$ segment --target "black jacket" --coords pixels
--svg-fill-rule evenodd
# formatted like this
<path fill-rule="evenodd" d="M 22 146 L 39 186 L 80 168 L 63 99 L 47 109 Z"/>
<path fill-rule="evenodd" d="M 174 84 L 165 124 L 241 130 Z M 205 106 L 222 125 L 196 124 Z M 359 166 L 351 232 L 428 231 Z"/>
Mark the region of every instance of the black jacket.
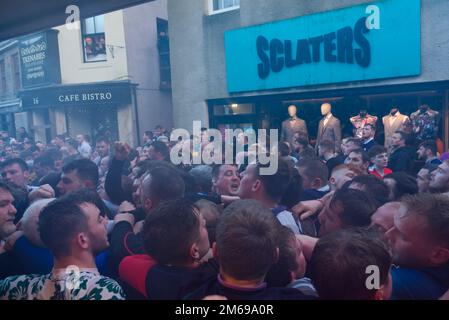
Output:
<path fill-rule="evenodd" d="M 404 146 L 397 149 L 390 155 L 388 166 L 393 172 L 405 172 L 412 175 L 414 174 L 414 164 L 416 152 L 414 148 L 408 146 Z"/>

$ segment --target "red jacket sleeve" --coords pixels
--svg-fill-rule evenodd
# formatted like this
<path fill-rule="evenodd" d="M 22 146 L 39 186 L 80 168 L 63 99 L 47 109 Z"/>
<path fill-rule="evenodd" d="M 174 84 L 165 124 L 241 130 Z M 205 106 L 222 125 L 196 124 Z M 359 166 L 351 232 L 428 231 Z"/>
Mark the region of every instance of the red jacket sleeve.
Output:
<path fill-rule="evenodd" d="M 128 284 L 135 289 L 146 298 L 148 298 L 146 291 L 146 278 L 149 270 L 155 265 L 156 265 L 156 261 L 147 255 L 132 255 L 124 258 L 121 262 L 119 266 L 119 278 Z"/>

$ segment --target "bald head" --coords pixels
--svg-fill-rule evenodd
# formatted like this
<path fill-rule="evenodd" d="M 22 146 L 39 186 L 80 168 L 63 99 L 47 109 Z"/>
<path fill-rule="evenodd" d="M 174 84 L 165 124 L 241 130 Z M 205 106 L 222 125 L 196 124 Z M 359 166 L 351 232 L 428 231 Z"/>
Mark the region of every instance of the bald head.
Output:
<path fill-rule="evenodd" d="M 290 105 L 288 108 L 288 112 L 290 117 L 292 117 L 296 116 L 297 112 L 297 109 L 295 105 Z"/>
<path fill-rule="evenodd" d="M 29 241 L 33 244 L 40 247 L 45 247 L 41 239 L 38 227 L 38 223 L 40 214 L 45 207 L 51 202 L 56 199 L 51 198 L 49 199 L 42 199 L 35 202 L 30 205 L 25 211 L 21 220 L 21 229 L 23 230 L 24 234 Z"/>
<path fill-rule="evenodd" d="M 394 223 L 394 217 L 397 213 L 401 205 L 401 202 L 389 202 L 378 208 L 375 212 L 371 217 L 371 226 L 376 227 L 384 233 L 393 227 Z"/>
<path fill-rule="evenodd" d="M 327 103 L 325 103 L 321 105 L 321 112 L 323 116 L 324 116 L 328 115 L 331 111 L 331 104 Z"/>

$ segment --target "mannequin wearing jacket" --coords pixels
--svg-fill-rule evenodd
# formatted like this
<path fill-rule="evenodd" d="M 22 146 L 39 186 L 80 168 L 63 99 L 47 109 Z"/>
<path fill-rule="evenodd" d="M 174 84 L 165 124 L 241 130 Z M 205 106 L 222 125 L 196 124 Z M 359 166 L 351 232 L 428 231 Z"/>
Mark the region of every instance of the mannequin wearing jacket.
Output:
<path fill-rule="evenodd" d="M 317 151 L 318 146 L 320 145 L 321 141 L 326 140 L 334 141 L 336 152 L 340 152 L 341 140 L 341 127 L 340 120 L 333 116 L 331 112 L 331 104 L 327 103 L 323 103 L 321 107 L 321 112 L 324 117 L 322 119 L 319 124 L 315 149 Z"/>

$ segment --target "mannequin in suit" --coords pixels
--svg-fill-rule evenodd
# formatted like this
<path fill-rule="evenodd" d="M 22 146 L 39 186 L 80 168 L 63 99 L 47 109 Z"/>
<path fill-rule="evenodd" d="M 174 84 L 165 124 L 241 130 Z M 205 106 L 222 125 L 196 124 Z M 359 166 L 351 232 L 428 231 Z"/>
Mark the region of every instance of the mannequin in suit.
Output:
<path fill-rule="evenodd" d="M 293 138 L 296 132 L 298 133 L 306 139 L 308 140 L 308 132 L 307 127 L 305 121 L 297 117 L 297 109 L 295 105 L 290 105 L 288 108 L 289 118 L 282 122 L 282 130 L 281 137 L 282 141 L 290 142 L 290 145 L 293 145 Z"/>
<path fill-rule="evenodd" d="M 393 105 L 389 114 L 383 117 L 382 121 L 384 126 L 385 143 L 385 147 L 390 153 L 393 146 L 392 138 L 393 134 L 397 131 L 406 131 L 407 126 L 410 124 L 410 120 L 408 116 L 401 114 L 398 107 Z"/>
<path fill-rule="evenodd" d="M 317 139 L 315 148 L 320 145 L 321 141 L 325 140 L 329 140 L 335 143 L 335 150 L 337 153 L 340 151 L 341 143 L 341 127 L 340 122 L 337 118 L 333 116 L 331 112 L 331 108 L 332 108 L 330 103 L 324 103 L 321 107 L 321 112 L 323 116 L 322 120 L 320 121 L 317 135 Z"/>
<path fill-rule="evenodd" d="M 368 124 L 373 125 L 375 129 L 378 118 L 375 116 L 368 114 L 366 109 L 361 109 L 359 113 L 359 115 L 350 118 L 350 121 L 354 127 L 353 131 L 354 133 L 354 137 L 357 138 L 362 139 L 363 137 L 363 129 L 367 123 Z"/>

